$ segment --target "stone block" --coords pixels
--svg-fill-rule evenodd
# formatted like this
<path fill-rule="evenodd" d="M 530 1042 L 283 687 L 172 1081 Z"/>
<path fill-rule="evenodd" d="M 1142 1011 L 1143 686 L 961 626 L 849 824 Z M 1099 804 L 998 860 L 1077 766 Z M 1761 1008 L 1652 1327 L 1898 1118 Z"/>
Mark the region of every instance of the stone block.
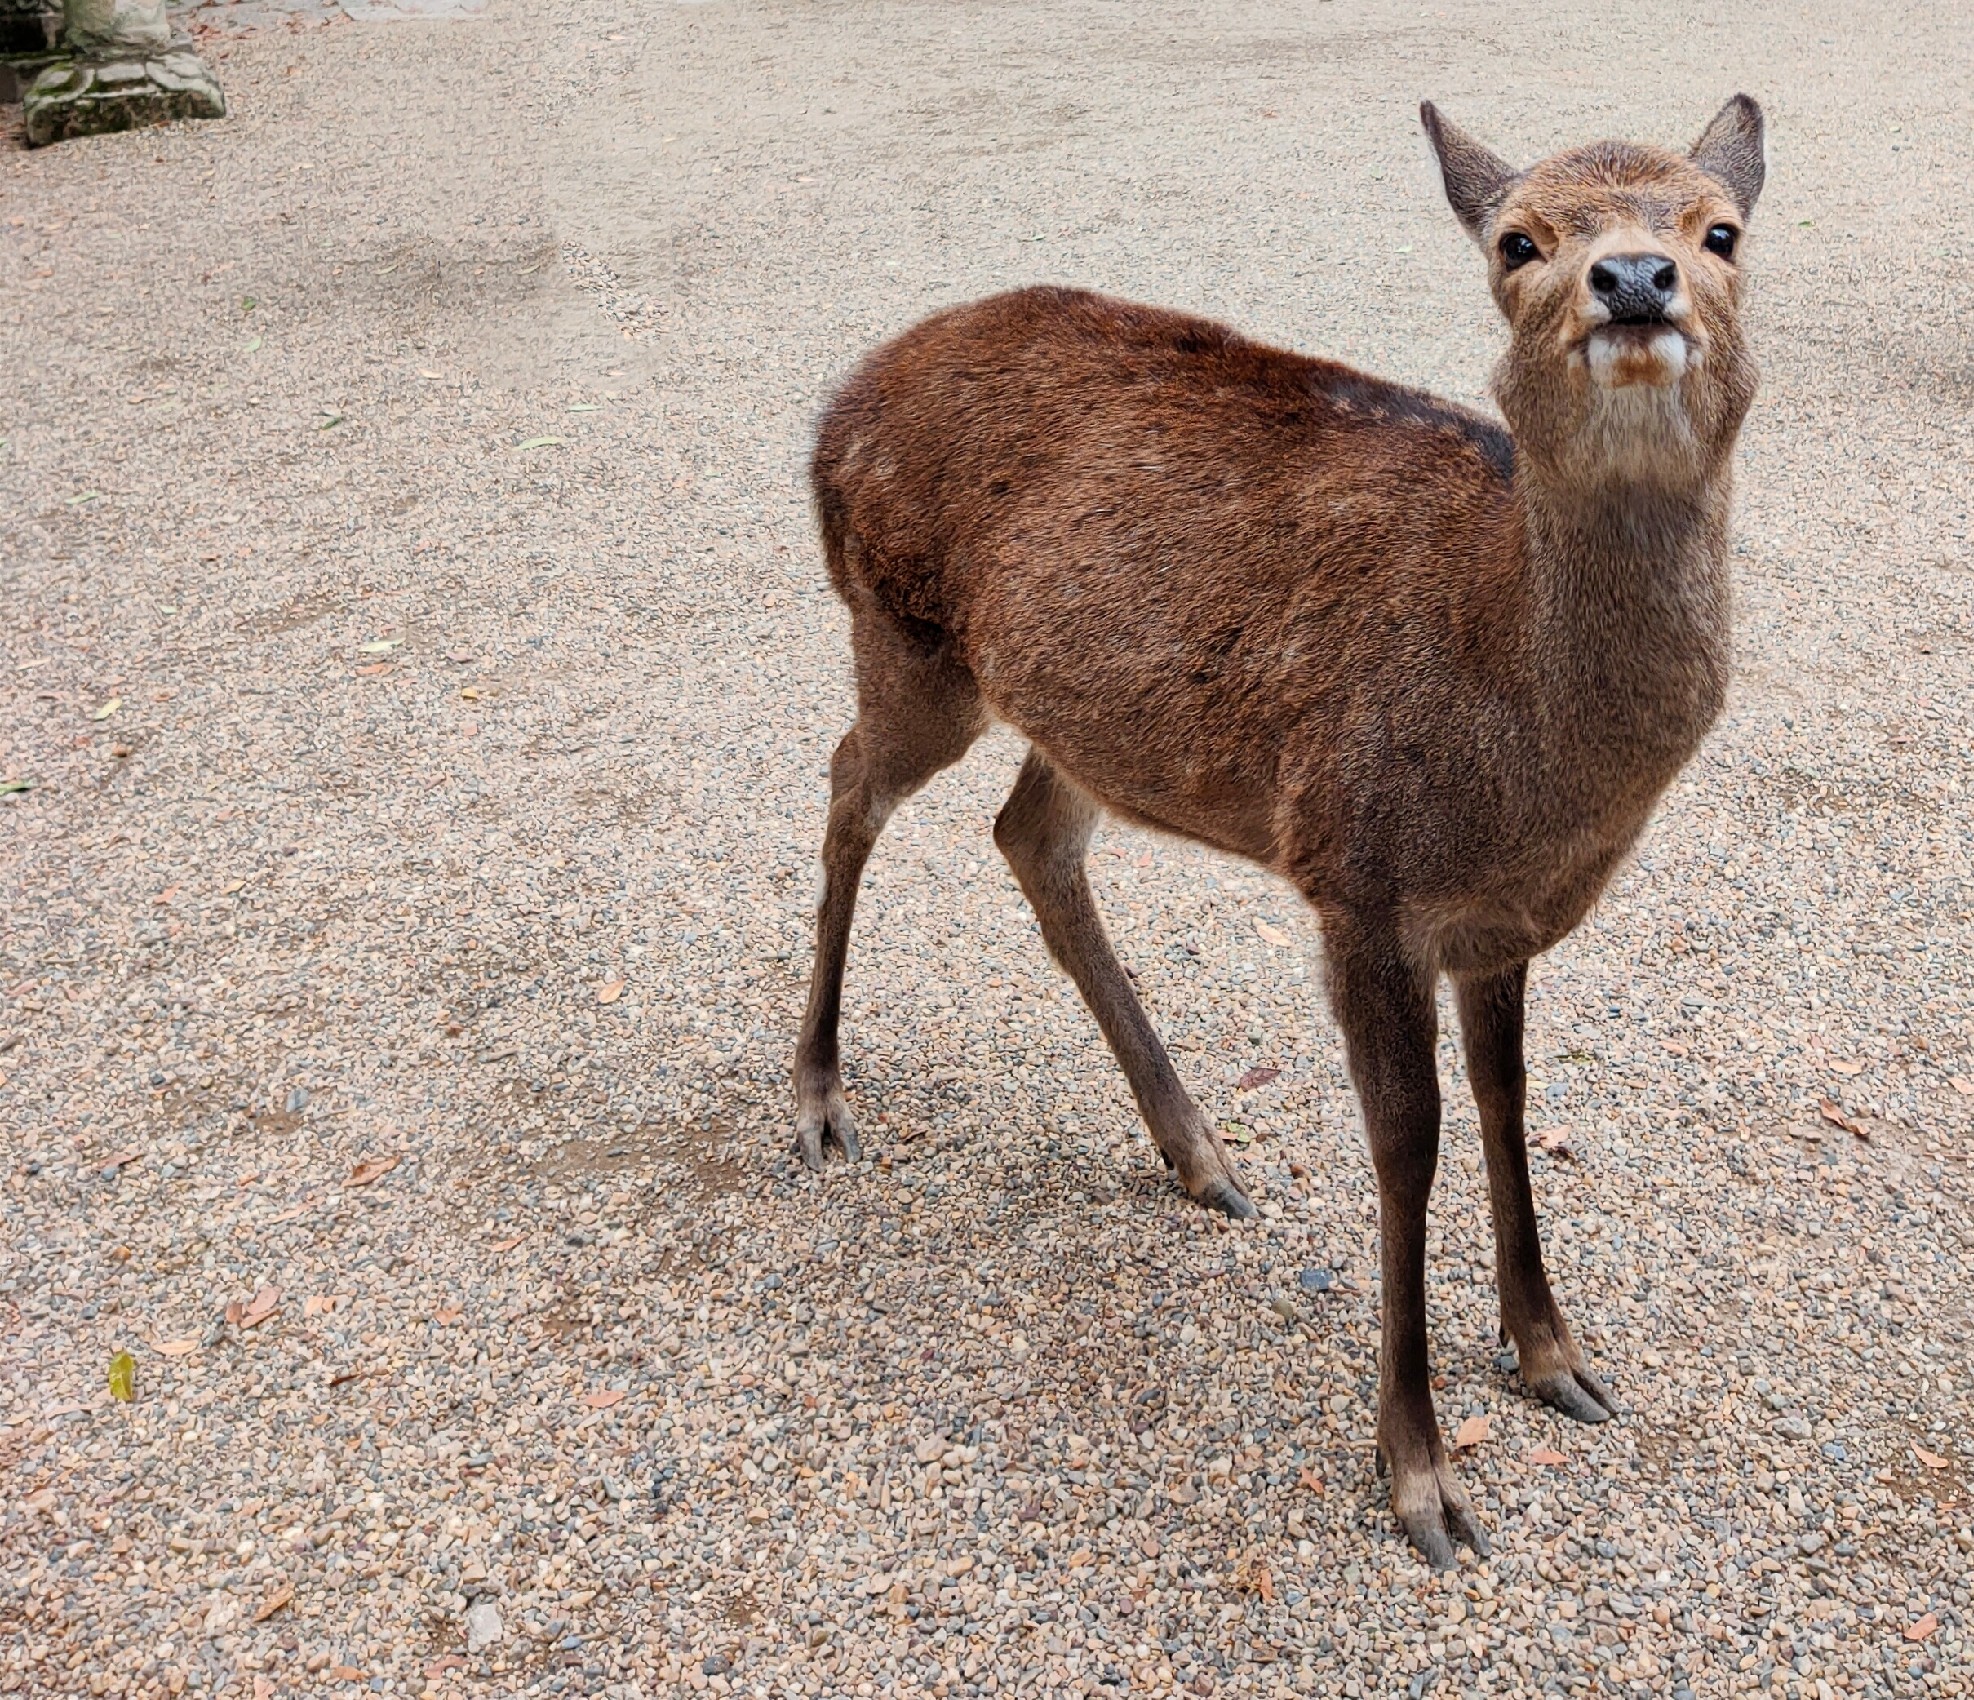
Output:
<path fill-rule="evenodd" d="M 26 138 L 30 146 L 193 118 L 224 117 L 225 101 L 213 76 L 187 43 L 174 43 L 155 56 L 127 56 L 105 60 L 65 57 L 46 66 L 27 89 L 24 102 Z"/>

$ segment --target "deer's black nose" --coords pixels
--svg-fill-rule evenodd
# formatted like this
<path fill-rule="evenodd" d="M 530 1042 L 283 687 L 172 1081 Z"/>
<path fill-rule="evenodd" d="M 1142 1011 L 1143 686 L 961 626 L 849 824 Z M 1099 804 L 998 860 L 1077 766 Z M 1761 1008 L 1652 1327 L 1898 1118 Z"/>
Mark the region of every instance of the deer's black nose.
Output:
<path fill-rule="evenodd" d="M 1606 305 L 1612 323 L 1650 324 L 1666 322 L 1678 289 L 1679 275 L 1676 263 L 1662 254 L 1645 253 L 1610 255 L 1591 265 L 1588 279 L 1593 292 Z"/>

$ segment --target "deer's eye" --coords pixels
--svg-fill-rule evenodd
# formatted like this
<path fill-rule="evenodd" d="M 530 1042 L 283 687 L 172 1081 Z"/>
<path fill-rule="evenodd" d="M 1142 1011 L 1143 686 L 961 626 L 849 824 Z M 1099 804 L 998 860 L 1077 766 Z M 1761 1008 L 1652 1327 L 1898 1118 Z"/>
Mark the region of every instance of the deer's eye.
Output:
<path fill-rule="evenodd" d="M 1707 231 L 1703 244 L 1706 250 L 1726 260 L 1732 261 L 1740 232 L 1735 227 L 1725 224 L 1716 224 Z"/>
<path fill-rule="evenodd" d="M 1518 232 L 1509 232 L 1500 239 L 1498 246 L 1507 270 L 1512 271 L 1540 257 L 1536 244 L 1525 234 Z"/>

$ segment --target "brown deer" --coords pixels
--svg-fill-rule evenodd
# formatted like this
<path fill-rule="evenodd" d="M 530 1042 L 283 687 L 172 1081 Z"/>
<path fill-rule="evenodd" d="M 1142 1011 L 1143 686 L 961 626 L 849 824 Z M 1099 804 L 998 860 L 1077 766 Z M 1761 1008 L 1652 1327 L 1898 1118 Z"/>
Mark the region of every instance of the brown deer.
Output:
<path fill-rule="evenodd" d="M 1737 317 L 1741 236 L 1765 177 L 1761 110 L 1737 95 L 1686 155 L 1639 144 L 1595 142 L 1518 172 L 1427 104 L 1421 111 L 1454 213 L 1482 249 L 1511 336 L 1493 386 L 1507 425 L 1339 365 L 1257 344 L 1211 322 L 1062 288 L 1029 288 L 936 315 L 875 352 L 823 415 L 811 472 L 829 571 L 851 617 L 859 717 L 833 756 L 813 984 L 795 1062 L 798 1152 L 820 1169 L 827 1142 L 859 1155 L 839 1072 L 840 985 L 860 872 L 888 815 L 999 718 L 1032 743 L 995 831 L 1054 956 L 1076 982 L 1122 1067 L 1157 1146 L 1191 1196 L 1237 1217 L 1253 1213 L 1212 1123 L 1185 1091 L 1110 946 L 1085 874 L 1086 847 L 1103 812 L 1247 857 L 1294 883 L 1320 918 L 1330 992 L 1367 1130 L 1381 1200 L 1382 1358 L 1377 1435 L 1398 1519 L 1435 1566 L 1487 1543 L 1445 1457 L 1430 1390 L 1424 1276 L 1426 1213 L 1438 1155 L 1435 983 L 1451 978 L 1482 1127 L 1503 1327 L 1528 1387 L 1574 1419 L 1601 1422 L 1616 1408 L 1569 1331 L 1544 1271 L 1525 1150 L 1523 1012 L 1527 964 L 1580 921 L 1719 712 L 1727 679 L 1730 459 L 1756 380 Z"/>

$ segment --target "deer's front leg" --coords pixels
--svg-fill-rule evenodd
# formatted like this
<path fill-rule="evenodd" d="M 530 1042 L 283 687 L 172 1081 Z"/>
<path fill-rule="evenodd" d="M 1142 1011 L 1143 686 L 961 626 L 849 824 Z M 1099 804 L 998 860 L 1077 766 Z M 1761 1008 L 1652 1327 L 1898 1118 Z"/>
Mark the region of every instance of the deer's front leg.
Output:
<path fill-rule="evenodd" d="M 1591 1371 L 1554 1298 L 1546 1274 L 1530 1184 L 1524 1125 L 1525 1075 L 1523 1052 L 1524 963 L 1499 973 L 1461 980 L 1458 989 L 1463 1039 L 1481 1123 L 1496 1244 L 1497 1279 L 1504 1336 L 1514 1343 L 1523 1382 L 1544 1400 L 1578 1421 L 1601 1422 L 1616 1414 L 1615 1400 Z"/>
<path fill-rule="evenodd" d="M 1395 934 L 1381 929 L 1367 936 L 1332 927 L 1326 940 L 1333 1002 L 1345 1036 L 1352 1075 L 1362 1106 L 1380 1197 L 1382 1303 L 1378 1446 L 1391 1474 L 1393 1509 L 1419 1553 L 1439 1569 L 1454 1565 L 1456 1541 L 1484 1557 L 1490 1549 L 1447 1462 L 1430 1389 L 1425 1290 L 1426 1212 L 1436 1169 L 1440 1105 L 1435 1065 L 1434 977 L 1406 960 Z"/>

